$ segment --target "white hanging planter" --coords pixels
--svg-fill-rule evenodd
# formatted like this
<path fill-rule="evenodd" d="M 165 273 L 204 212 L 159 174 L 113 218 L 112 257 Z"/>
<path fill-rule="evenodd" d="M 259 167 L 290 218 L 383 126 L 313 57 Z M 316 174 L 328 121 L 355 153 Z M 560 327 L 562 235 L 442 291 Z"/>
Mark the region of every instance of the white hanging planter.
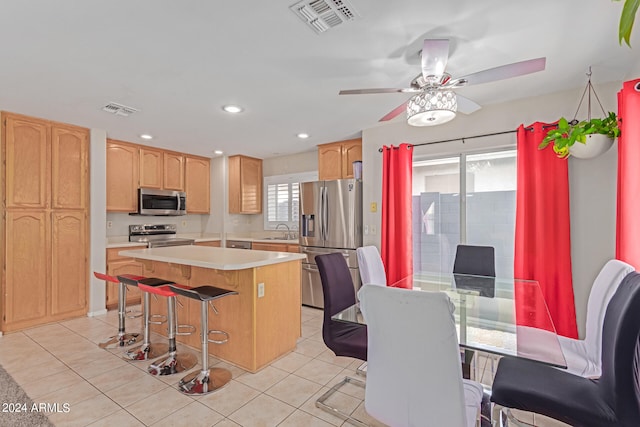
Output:
<path fill-rule="evenodd" d="M 580 159 L 590 159 L 598 156 L 606 152 L 612 146 L 614 139 L 610 138 L 606 135 L 600 134 L 591 134 L 586 136 L 586 143 L 576 142 L 571 146 L 569 148 L 570 155 Z"/>

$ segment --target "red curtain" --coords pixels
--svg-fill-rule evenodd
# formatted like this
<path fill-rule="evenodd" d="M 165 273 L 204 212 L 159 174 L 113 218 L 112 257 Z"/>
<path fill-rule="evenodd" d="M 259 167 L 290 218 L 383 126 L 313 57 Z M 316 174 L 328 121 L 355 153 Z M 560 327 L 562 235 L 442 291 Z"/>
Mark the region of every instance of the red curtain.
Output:
<path fill-rule="evenodd" d="M 381 244 L 381 256 L 386 269 L 387 283 L 391 285 L 413 273 L 412 244 L 412 160 L 413 146 L 406 144 L 402 144 L 398 147 L 383 147 L 382 205 Z"/>
<path fill-rule="evenodd" d="M 514 278 L 537 280 L 540 285 L 558 334 L 573 338 L 578 338 L 572 280 L 570 230 L 568 167 L 567 161 L 558 158 L 550 147 L 540 151 L 537 147 L 546 135 L 545 124 L 536 122 L 527 131 L 521 124 L 517 134 L 517 182 Z M 518 306 L 527 302 L 528 298 L 516 295 L 517 324 L 543 327 L 544 323 L 542 319 L 524 319 L 518 315 L 529 311 L 526 307 Z"/>
<path fill-rule="evenodd" d="M 621 120 L 621 134 L 618 140 L 617 222 L 616 223 L 616 258 L 635 266 L 636 270 L 640 269 L 640 222 L 640 196 L 640 119 L 640 91 L 635 89 L 636 85 L 640 85 L 640 78 L 632 81 L 628 81 L 623 84 L 623 88 L 618 94 L 618 114 Z"/>

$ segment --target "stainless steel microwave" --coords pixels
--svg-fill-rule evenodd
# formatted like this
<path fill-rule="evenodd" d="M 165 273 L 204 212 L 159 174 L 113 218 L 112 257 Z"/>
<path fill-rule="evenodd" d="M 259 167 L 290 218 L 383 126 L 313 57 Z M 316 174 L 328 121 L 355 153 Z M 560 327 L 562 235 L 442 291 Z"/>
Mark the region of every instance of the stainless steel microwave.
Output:
<path fill-rule="evenodd" d="M 138 214 L 143 215 L 152 215 L 175 216 L 186 214 L 186 192 L 145 188 L 138 188 Z"/>

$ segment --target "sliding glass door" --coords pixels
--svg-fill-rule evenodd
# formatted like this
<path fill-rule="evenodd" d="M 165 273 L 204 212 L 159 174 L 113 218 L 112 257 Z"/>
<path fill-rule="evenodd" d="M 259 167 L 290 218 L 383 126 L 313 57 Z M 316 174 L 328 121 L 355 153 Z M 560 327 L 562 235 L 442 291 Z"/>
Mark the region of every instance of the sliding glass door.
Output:
<path fill-rule="evenodd" d="M 473 154 L 462 154 L 458 156 L 423 160 L 416 158 L 413 165 L 413 249 L 414 271 L 433 272 L 452 272 L 456 246 L 460 243 L 494 246 L 496 255 L 496 274 L 501 277 L 513 277 L 513 257 L 515 217 L 516 161 L 515 150 Z"/>

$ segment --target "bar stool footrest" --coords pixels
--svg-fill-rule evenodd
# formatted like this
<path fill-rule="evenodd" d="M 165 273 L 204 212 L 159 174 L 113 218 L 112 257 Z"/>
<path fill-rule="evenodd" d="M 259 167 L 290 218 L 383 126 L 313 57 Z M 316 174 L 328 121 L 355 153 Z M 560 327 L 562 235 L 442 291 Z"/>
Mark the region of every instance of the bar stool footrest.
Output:
<path fill-rule="evenodd" d="M 218 335 L 222 335 L 226 337 L 223 340 L 207 339 L 209 343 L 219 344 L 223 344 L 227 342 L 228 342 L 229 336 L 227 332 L 219 330 L 210 330 L 206 333 L 209 335 L 215 334 Z"/>
<path fill-rule="evenodd" d="M 166 323 L 167 321 L 167 317 L 166 315 L 158 314 L 152 314 L 148 317 L 150 318 L 149 323 L 150 324 L 156 325 L 160 325 Z M 160 320 L 150 320 L 153 319 L 156 318 Z"/>
<path fill-rule="evenodd" d="M 187 325 L 177 325 L 175 336 L 186 336 L 191 335 L 196 332 L 196 328 L 194 325 L 190 325 L 186 324 Z M 180 329 L 186 329 L 186 331 L 180 331 Z"/>
<path fill-rule="evenodd" d="M 126 314 L 126 317 L 130 319 L 137 318 L 141 317 L 143 315 L 142 311 L 138 310 L 127 310 L 125 314 Z"/>

